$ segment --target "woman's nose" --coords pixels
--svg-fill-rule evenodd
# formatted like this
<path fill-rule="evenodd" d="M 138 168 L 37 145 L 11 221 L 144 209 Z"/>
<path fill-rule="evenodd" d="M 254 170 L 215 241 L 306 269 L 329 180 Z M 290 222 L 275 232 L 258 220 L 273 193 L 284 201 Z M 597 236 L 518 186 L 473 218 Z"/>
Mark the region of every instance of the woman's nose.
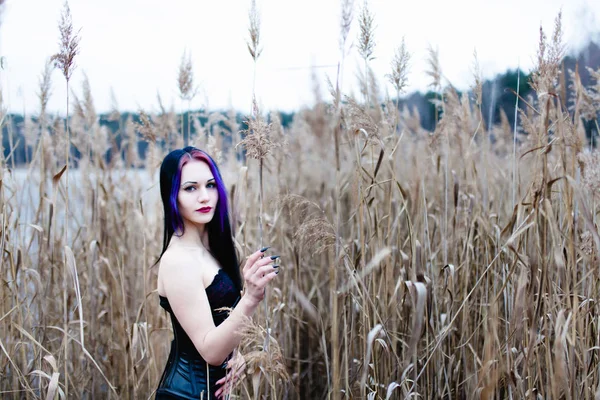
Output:
<path fill-rule="evenodd" d="M 208 194 L 208 190 L 207 192 L 206 188 L 200 188 L 198 191 L 198 201 L 201 202 L 207 201 L 209 197 Z"/>

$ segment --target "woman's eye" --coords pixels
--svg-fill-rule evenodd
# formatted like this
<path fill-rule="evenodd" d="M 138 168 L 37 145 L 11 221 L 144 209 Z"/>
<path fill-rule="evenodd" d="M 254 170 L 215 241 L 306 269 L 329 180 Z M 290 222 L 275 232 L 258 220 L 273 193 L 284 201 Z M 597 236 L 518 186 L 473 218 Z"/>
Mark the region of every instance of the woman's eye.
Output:
<path fill-rule="evenodd" d="M 195 187 L 193 186 L 189 186 L 183 189 L 188 192 L 193 192 L 191 191 L 195 190 Z"/>
<path fill-rule="evenodd" d="M 212 183 L 208 183 L 207 186 L 209 188 L 216 188 L 216 184 L 211 182 Z"/>

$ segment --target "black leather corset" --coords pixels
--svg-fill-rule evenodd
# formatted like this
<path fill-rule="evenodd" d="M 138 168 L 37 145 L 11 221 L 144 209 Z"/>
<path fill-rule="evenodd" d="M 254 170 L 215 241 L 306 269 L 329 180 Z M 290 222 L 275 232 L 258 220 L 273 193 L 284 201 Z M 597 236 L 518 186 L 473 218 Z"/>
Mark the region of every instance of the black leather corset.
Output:
<path fill-rule="evenodd" d="M 156 393 L 156 399 L 213 399 L 216 388 L 215 382 L 224 377 L 226 373 L 225 364 L 218 366 L 209 365 L 201 356 L 177 319 L 166 297 L 159 296 L 161 306 L 170 314 L 173 328 L 174 336 L 171 346 L 170 354 Z M 239 294 L 232 280 L 221 268 L 213 281 L 206 289 L 215 327 L 219 325 L 226 319 L 229 310 L 217 310 L 223 307 L 233 308 L 239 299 Z"/>

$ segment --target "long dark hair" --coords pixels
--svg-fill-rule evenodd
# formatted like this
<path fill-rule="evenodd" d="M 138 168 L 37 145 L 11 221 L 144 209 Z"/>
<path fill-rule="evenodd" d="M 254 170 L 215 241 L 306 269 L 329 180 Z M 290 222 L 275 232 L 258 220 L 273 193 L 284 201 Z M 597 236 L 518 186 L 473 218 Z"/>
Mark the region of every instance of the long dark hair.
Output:
<path fill-rule="evenodd" d="M 160 188 L 164 214 L 164 235 L 162 251 L 157 261 L 161 259 L 166 250 L 173 235 L 180 236 L 184 233 L 183 220 L 179 211 L 177 200 L 181 178 L 182 167 L 188 162 L 193 159 L 205 162 L 209 167 L 214 177 L 219 197 L 213 218 L 206 226 L 208 235 L 210 252 L 234 283 L 238 290 L 242 290 L 242 281 L 232 236 L 228 210 L 227 192 L 217 165 L 207 153 L 191 146 L 181 149 L 173 150 L 163 160 L 160 170 Z"/>

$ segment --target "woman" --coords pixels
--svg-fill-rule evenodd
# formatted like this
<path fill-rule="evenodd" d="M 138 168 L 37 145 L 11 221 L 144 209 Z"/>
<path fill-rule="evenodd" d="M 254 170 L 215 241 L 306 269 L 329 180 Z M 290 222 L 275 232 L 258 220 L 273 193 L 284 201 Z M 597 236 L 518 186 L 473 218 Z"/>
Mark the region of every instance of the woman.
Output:
<path fill-rule="evenodd" d="M 192 146 L 170 152 L 162 162 L 160 173 L 160 186 L 164 212 L 164 238 L 159 267 L 157 289 L 161 305 L 171 316 L 174 334 L 170 355 L 156 393 L 156 399 L 206 399 L 221 398 L 229 388 L 233 374 L 226 375 L 225 365 L 241 338 L 239 333 L 246 319 L 252 316 L 264 296 L 266 286 L 278 273 L 278 266 L 272 263 L 278 256 L 264 257 L 266 247 L 247 257 L 243 270 L 245 291 L 242 295 L 242 280 L 235 252 L 229 220 L 225 187 L 215 162 L 204 152 Z M 235 307 L 231 312 L 218 309 Z"/>

